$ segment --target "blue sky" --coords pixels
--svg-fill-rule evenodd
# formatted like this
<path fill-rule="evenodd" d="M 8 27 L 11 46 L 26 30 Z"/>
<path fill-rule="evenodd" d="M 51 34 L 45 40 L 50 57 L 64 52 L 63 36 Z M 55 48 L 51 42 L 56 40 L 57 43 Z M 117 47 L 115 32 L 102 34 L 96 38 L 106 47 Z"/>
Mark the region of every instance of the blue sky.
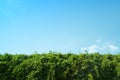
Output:
<path fill-rule="evenodd" d="M 119 38 L 120 30 L 120 0 L 0 0 L 0 53 L 6 53 L 4 52 L 15 53 L 27 53 L 31 54 L 35 51 L 40 52 L 47 52 L 51 50 L 65 53 L 71 51 L 75 53 L 82 52 L 84 52 L 84 50 L 88 50 L 90 52 L 98 52 L 104 53 L 109 52 L 113 53 L 120 52 L 120 36 Z"/>

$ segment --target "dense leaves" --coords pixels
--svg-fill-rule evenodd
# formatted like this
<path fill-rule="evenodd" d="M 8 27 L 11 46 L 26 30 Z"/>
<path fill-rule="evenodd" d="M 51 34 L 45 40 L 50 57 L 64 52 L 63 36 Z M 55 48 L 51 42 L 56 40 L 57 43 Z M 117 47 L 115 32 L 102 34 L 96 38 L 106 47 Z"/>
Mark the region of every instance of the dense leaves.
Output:
<path fill-rule="evenodd" d="M 12 55 L 7 53 L 2 55 L 0 55 L 0 80 L 120 80 L 120 56 L 119 54 L 113 55 L 115 54 L 101 54 L 97 53 L 91 54 L 71 54 L 73 53 L 64 54 L 52 52 L 50 52 L 46 54 L 40 54 L 24 55 L 21 54 L 17 55 Z"/>

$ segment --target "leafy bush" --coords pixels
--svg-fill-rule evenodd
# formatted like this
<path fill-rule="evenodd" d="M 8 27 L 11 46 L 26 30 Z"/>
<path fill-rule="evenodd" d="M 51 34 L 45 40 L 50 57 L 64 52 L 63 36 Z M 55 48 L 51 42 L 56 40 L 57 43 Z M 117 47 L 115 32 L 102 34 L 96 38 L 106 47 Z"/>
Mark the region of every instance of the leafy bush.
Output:
<path fill-rule="evenodd" d="M 12 55 L 7 53 L 2 55 L 0 55 L 0 80 L 120 80 L 120 54 L 115 54 L 117 55 L 111 54 L 101 54 L 97 53 L 91 54 L 71 54 L 73 53 L 64 54 L 52 52 L 50 52 L 46 54 L 41 54 L 23 55 L 22 54 L 16 55 Z"/>

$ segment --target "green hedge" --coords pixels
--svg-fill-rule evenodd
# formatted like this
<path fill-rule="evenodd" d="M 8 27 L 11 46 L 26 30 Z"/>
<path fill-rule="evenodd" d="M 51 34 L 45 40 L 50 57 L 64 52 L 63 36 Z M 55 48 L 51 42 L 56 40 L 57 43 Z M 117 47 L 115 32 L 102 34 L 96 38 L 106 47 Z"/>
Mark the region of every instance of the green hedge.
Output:
<path fill-rule="evenodd" d="M 6 54 L 0 55 L 0 80 L 120 80 L 120 54 L 101 54 L 97 53 L 91 54 L 71 54 L 73 53 L 64 54 L 52 52 L 50 52 L 46 54 L 34 54 L 30 55 L 16 54 L 17 55 Z"/>

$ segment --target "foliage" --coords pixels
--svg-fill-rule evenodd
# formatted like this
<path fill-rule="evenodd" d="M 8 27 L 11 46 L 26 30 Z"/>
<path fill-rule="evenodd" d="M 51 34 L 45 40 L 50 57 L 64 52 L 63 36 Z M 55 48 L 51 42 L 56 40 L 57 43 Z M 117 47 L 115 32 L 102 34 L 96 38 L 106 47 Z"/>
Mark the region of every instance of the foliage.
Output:
<path fill-rule="evenodd" d="M 120 80 L 120 54 L 101 54 L 97 53 L 91 54 L 72 54 L 74 53 L 63 54 L 54 52 L 50 52 L 46 54 L 40 54 L 36 53 L 31 55 L 26 55 L 20 54 L 12 55 L 7 53 L 2 55 L 0 55 L 0 80 Z"/>

